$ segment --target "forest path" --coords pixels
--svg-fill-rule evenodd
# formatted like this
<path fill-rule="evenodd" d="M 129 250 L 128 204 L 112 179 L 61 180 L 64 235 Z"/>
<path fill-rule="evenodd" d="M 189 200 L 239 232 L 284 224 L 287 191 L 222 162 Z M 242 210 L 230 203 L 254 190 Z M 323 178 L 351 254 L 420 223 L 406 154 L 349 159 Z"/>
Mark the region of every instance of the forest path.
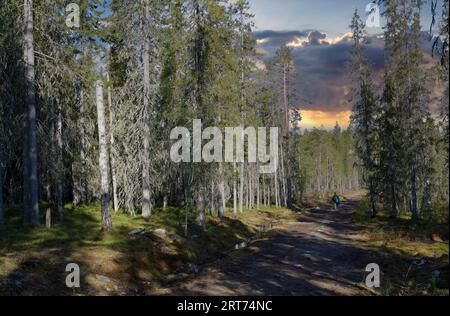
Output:
<path fill-rule="evenodd" d="M 299 217 L 298 221 L 286 223 L 272 238 L 255 244 L 238 256 L 227 259 L 214 266 L 206 267 L 194 276 L 177 284 L 169 292 L 176 295 L 253 296 L 295 296 L 326 295 L 330 296 L 365 295 L 371 294 L 364 286 L 366 266 L 372 262 L 373 254 L 363 248 L 363 239 L 359 236 L 358 229 L 350 223 L 350 215 L 357 200 L 348 200 L 337 212 L 327 204 Z"/>

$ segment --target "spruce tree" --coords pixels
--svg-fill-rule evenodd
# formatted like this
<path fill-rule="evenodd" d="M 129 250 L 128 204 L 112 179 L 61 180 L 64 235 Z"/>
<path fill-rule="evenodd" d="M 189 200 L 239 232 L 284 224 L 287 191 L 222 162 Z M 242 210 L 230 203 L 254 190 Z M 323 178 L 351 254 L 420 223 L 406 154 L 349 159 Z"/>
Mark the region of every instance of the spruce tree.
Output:
<path fill-rule="evenodd" d="M 377 100 L 373 90 L 372 75 L 369 63 L 364 52 L 364 24 L 356 9 L 355 11 L 351 26 L 354 42 L 351 54 L 351 75 L 353 82 L 352 98 L 353 108 L 351 119 L 351 124 L 355 137 L 356 150 L 358 154 L 364 173 L 365 181 L 368 187 L 372 217 L 377 216 L 377 210 L 376 206 L 377 200 L 377 181 L 376 177 L 377 163 L 377 144 L 379 137 L 376 119 L 379 114 L 379 109 Z"/>

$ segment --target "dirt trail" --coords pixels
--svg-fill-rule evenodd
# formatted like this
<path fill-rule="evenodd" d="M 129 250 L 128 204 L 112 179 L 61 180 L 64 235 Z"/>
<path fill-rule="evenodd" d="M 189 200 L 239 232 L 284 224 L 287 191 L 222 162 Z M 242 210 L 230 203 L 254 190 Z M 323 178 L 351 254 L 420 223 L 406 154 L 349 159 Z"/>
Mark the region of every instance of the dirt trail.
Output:
<path fill-rule="evenodd" d="M 198 274 L 189 279 L 182 282 L 173 287 L 172 294 L 187 295 L 221 295 L 228 296 L 251 295 L 286 296 L 327 295 L 366 295 L 370 294 L 363 285 L 365 267 L 372 262 L 373 254 L 362 248 L 362 241 L 358 236 L 358 231 L 349 223 L 349 216 L 356 201 L 347 201 L 340 210 L 336 211 L 327 206 L 313 211 L 308 215 L 301 216 L 298 221 L 288 223 L 272 238 L 249 248 L 243 255 L 222 262 L 216 266 L 207 267 Z"/>

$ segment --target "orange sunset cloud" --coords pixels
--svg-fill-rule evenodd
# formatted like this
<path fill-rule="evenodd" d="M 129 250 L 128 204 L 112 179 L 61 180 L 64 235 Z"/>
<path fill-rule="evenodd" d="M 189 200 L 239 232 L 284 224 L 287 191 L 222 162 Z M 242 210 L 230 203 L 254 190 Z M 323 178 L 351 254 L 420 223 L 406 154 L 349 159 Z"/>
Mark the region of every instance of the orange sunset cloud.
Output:
<path fill-rule="evenodd" d="M 349 126 L 350 122 L 351 111 L 348 110 L 339 112 L 330 112 L 310 110 L 301 110 L 300 112 L 302 116 L 302 120 L 300 124 L 301 127 L 310 129 L 311 128 L 316 127 L 318 128 L 322 126 L 326 128 L 333 128 L 336 124 L 337 121 L 340 126 L 346 128 Z"/>

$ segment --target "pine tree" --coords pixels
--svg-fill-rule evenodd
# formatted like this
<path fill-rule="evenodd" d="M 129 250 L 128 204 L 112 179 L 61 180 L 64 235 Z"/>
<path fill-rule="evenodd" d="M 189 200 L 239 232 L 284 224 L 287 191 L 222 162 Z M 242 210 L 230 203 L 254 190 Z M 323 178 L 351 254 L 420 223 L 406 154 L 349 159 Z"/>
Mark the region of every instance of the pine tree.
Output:
<path fill-rule="evenodd" d="M 381 163 L 380 175 L 382 179 L 385 200 L 390 202 L 393 215 L 398 216 L 402 209 L 409 208 L 413 219 L 418 219 L 419 215 L 418 205 L 419 177 L 420 170 L 425 168 L 424 159 L 419 159 L 423 149 L 424 143 L 430 143 L 428 134 L 425 140 L 421 138 L 423 134 L 427 130 L 426 125 L 430 118 L 430 113 L 426 106 L 427 99 L 426 78 L 422 65 L 422 53 L 420 49 L 420 15 L 421 1 L 410 0 L 399 3 L 395 1 L 386 1 L 387 8 L 385 14 L 388 21 L 385 34 L 388 57 L 385 80 L 385 89 L 383 101 L 383 113 L 380 120 L 381 128 L 381 138 L 383 142 L 380 159 Z"/>
<path fill-rule="evenodd" d="M 376 196 L 377 184 L 376 173 L 377 167 L 376 158 L 377 154 L 378 130 L 376 119 L 379 114 L 379 109 L 375 95 L 373 91 L 372 74 L 367 59 L 364 54 L 364 24 L 356 9 L 355 11 L 351 26 L 354 42 L 351 54 L 351 75 L 354 86 L 352 93 L 353 113 L 352 112 L 351 123 L 352 129 L 355 135 L 356 146 L 356 150 L 360 159 L 369 193 L 371 209 L 371 213 L 374 218 L 377 214 L 377 210 L 376 206 L 377 200 Z"/>
<path fill-rule="evenodd" d="M 295 65 L 291 49 L 284 45 L 277 51 L 275 59 L 275 65 L 277 69 L 280 82 L 280 86 L 282 98 L 282 108 L 280 109 L 279 122 L 283 132 L 283 136 L 282 149 L 285 153 L 284 158 L 281 162 L 282 164 L 283 184 L 285 204 L 288 208 L 292 208 L 293 199 L 292 196 L 292 185 L 290 160 L 292 162 L 291 151 L 292 144 L 291 141 L 291 131 L 292 119 L 291 114 L 294 109 L 292 104 L 294 96 L 294 87 L 293 80 L 295 77 Z"/>

